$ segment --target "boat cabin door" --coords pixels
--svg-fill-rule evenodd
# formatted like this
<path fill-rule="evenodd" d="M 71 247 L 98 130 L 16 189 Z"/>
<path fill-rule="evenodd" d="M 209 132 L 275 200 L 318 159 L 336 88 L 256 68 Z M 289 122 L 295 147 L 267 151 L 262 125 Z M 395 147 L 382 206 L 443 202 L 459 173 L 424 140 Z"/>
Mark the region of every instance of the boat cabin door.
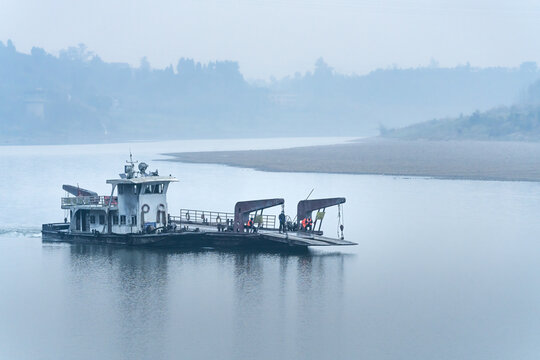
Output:
<path fill-rule="evenodd" d="M 80 211 L 76 211 L 75 216 L 76 231 L 80 231 L 81 227 L 80 219 L 81 217 L 81 213 Z"/>
<path fill-rule="evenodd" d="M 88 231 L 87 216 L 87 211 L 83 210 L 81 210 L 81 220 L 82 230 L 83 232 L 87 232 Z"/>
<path fill-rule="evenodd" d="M 87 216 L 87 211 L 83 210 L 79 210 L 75 212 L 76 230 L 79 231 L 88 231 Z"/>

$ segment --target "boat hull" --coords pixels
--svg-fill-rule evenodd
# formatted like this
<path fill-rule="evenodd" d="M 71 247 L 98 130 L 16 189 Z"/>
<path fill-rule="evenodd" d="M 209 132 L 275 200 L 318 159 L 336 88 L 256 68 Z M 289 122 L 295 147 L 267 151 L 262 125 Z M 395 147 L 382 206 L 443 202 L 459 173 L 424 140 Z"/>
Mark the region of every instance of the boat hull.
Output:
<path fill-rule="evenodd" d="M 309 246 L 356 245 L 354 243 L 342 240 L 324 238 L 316 235 L 308 237 L 292 234 L 283 234 L 276 232 L 263 232 L 249 233 L 188 230 L 175 231 L 152 234 L 108 234 L 72 232 L 68 231 L 69 224 L 44 224 L 42 228 L 42 242 L 65 242 L 72 243 L 105 244 L 140 247 L 185 248 L 200 248 L 204 247 L 225 248 L 277 249 L 307 248 Z"/>
<path fill-rule="evenodd" d="M 305 247 L 308 245 L 296 244 L 288 244 L 287 242 L 277 241 L 262 234 L 244 234 L 209 232 L 198 232 L 194 231 L 184 232 L 168 232 L 156 234 L 96 234 L 72 233 L 62 230 L 42 230 L 42 242 L 63 242 L 72 243 L 103 244 L 142 247 L 185 248 L 215 247 L 220 248 L 280 248 Z"/>

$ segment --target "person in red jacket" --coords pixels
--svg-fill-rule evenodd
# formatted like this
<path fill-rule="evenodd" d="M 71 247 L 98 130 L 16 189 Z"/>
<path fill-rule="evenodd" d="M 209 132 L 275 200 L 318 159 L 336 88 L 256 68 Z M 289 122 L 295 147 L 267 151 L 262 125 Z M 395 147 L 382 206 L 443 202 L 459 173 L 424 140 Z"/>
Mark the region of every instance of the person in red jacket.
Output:
<path fill-rule="evenodd" d="M 307 223 L 306 230 L 310 230 L 310 231 L 312 230 L 313 222 L 310 216 L 307 220 Z"/>
<path fill-rule="evenodd" d="M 252 229 L 254 224 L 253 218 L 250 218 L 247 223 L 247 228 L 249 233 Z"/>

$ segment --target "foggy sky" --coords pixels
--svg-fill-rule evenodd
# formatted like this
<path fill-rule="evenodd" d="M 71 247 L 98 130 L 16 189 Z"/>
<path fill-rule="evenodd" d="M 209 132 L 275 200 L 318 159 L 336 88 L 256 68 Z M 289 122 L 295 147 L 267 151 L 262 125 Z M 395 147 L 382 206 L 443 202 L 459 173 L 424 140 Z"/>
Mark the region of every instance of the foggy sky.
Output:
<path fill-rule="evenodd" d="M 321 56 L 339 72 L 363 74 L 377 68 L 393 66 L 410 67 L 429 64 L 435 58 L 442 67 L 468 63 L 475 66 L 515 66 L 524 61 L 540 61 L 540 48 L 537 36 L 540 32 L 540 2 L 531 0 L 339 0 L 335 1 L 309 0 L 152 0 L 99 0 L 87 1 L 65 0 L 0 0 L 0 41 L 12 40 L 19 51 L 29 52 L 32 46 L 38 46 L 53 54 L 68 46 L 84 43 L 105 61 L 126 62 L 137 66 L 145 55 L 154 68 L 175 65 L 180 57 L 190 57 L 202 62 L 227 59 L 238 61 L 243 74 L 249 79 L 280 77 L 312 69 L 316 59 Z"/>

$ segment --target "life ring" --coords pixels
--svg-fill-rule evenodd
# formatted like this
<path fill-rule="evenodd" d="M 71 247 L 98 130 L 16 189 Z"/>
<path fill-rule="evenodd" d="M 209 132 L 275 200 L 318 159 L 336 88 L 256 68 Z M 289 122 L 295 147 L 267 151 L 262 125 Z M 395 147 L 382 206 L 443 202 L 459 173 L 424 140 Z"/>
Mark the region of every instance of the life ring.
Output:
<path fill-rule="evenodd" d="M 185 215 L 186 220 L 189 221 L 190 221 L 190 215 L 188 211 Z"/>
<path fill-rule="evenodd" d="M 149 205 L 145 204 L 144 204 L 141 209 L 144 213 L 148 213 L 150 209 Z"/>
<path fill-rule="evenodd" d="M 220 223 L 221 225 L 221 219 L 219 215 L 216 217 L 216 222 Z"/>

